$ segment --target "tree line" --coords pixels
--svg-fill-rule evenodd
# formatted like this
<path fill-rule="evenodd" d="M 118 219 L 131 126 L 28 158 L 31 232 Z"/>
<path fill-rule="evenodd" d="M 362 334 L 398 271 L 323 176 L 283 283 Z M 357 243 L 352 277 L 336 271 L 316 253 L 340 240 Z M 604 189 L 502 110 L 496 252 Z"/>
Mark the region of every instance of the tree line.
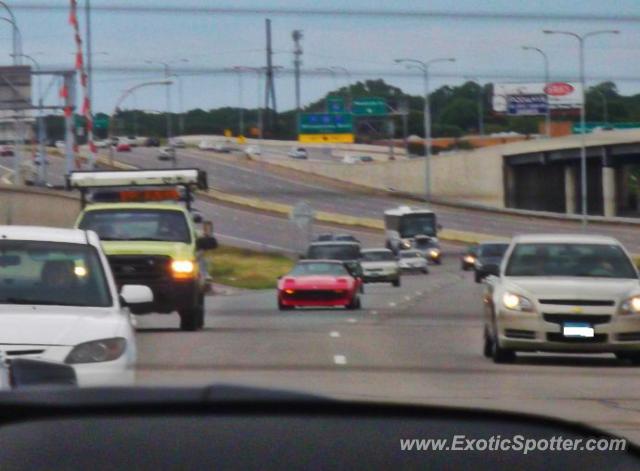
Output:
<path fill-rule="evenodd" d="M 458 137 L 468 134 L 478 133 L 480 112 L 486 134 L 511 131 L 526 134 L 536 134 L 543 117 L 515 117 L 496 114 L 492 110 L 493 83 L 479 84 L 473 81 L 468 81 L 461 85 L 455 86 L 445 85 L 430 93 L 430 105 L 432 116 L 432 136 L 437 137 Z M 302 112 L 322 112 L 326 110 L 326 100 L 328 96 L 342 96 L 347 103 L 350 98 L 367 97 L 382 97 L 393 110 L 407 112 L 406 131 L 408 135 L 424 136 L 423 110 L 425 97 L 408 94 L 380 79 L 358 82 L 348 87 L 341 87 L 305 107 Z M 587 121 L 616 123 L 623 122 L 640 122 L 640 95 L 621 96 L 614 82 L 603 82 L 588 89 L 586 94 L 587 108 Z M 194 109 L 180 115 L 172 112 L 173 135 L 222 134 L 229 129 L 235 136 L 240 133 L 239 109 L 232 106 L 208 110 Z M 151 113 L 138 110 L 120 110 L 115 117 L 114 130 L 115 135 L 132 135 L 162 137 L 166 136 L 167 122 L 166 113 Z M 402 116 L 395 115 L 390 118 L 357 118 L 355 123 L 359 140 L 372 140 L 391 137 L 402 138 L 405 132 Z M 288 110 L 277 114 L 264 113 L 264 137 L 276 139 L 295 139 L 297 118 L 295 110 Z M 45 121 L 50 140 L 64 139 L 64 118 L 60 116 L 46 116 Z M 259 114 L 257 109 L 243 109 L 245 136 L 257 136 Z M 553 119 L 576 121 L 576 115 L 561 115 Z M 107 136 L 107 129 L 96 129 L 96 137 L 103 138 Z M 103 113 L 97 113 L 96 118 L 107 118 Z M 388 126 L 391 119 L 393 126 Z"/>

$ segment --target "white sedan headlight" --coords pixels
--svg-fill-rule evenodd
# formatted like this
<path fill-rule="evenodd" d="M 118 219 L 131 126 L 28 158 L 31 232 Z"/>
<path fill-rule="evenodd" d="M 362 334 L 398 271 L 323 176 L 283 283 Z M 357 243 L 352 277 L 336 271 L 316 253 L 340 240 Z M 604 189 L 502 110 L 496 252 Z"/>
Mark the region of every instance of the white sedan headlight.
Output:
<path fill-rule="evenodd" d="M 503 294 L 502 300 L 504 307 L 510 310 L 523 311 L 533 311 L 533 305 L 531 301 L 524 297 L 513 293 L 507 292 Z"/>
<path fill-rule="evenodd" d="M 95 363 L 113 361 L 119 358 L 124 352 L 126 348 L 126 339 L 119 337 L 86 342 L 75 346 L 65 359 L 65 363 L 70 364 Z"/>
<path fill-rule="evenodd" d="M 624 301 L 621 306 L 621 310 L 623 314 L 636 314 L 640 313 L 640 296 L 634 296 Z"/>

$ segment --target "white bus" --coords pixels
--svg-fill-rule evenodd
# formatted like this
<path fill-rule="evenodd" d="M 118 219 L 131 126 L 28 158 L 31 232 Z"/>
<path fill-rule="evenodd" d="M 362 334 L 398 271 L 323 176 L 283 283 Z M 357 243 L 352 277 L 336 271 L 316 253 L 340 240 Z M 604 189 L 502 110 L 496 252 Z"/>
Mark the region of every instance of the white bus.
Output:
<path fill-rule="evenodd" d="M 416 238 L 421 239 L 428 238 L 435 243 L 437 243 L 437 234 L 439 227 L 435 213 L 431 210 L 426 208 L 414 208 L 407 206 L 400 206 L 400 207 L 388 210 L 384 212 L 384 219 L 386 235 L 386 247 L 397 253 L 401 250 L 416 248 Z"/>

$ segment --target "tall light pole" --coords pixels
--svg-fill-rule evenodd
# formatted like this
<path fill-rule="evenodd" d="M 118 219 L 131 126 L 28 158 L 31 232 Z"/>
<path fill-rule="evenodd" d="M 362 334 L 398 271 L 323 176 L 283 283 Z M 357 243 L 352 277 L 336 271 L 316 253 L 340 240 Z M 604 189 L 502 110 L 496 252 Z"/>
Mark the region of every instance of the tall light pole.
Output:
<path fill-rule="evenodd" d="M 394 60 L 399 64 L 405 64 L 410 68 L 417 68 L 423 72 L 424 88 L 424 122 L 425 146 L 425 197 L 428 202 L 431 198 L 431 177 L 430 173 L 431 147 L 432 140 L 431 137 L 431 115 L 429 99 L 430 98 L 429 83 L 429 69 L 431 65 L 443 62 L 455 62 L 455 58 L 437 58 L 424 62 L 419 60 L 403 58 Z"/>
<path fill-rule="evenodd" d="M 21 63 L 20 56 L 22 52 L 21 47 L 18 43 L 19 32 L 17 24 L 16 18 L 12 10 L 4 1 L 0 1 L 0 5 L 6 10 L 10 17 L 10 22 L 13 28 L 12 31 L 12 53 L 13 61 L 14 65 L 18 65 Z"/>
<path fill-rule="evenodd" d="M 124 100 L 138 89 L 151 86 L 162 85 L 169 87 L 172 83 L 169 79 L 161 81 L 156 81 L 144 82 L 133 86 L 123 91 L 123 92 L 120 96 L 116 102 L 112 116 L 109 123 L 108 136 L 108 142 L 111 144 L 113 136 L 113 128 L 116 115 L 121 104 Z M 113 166 L 113 145 L 110 145 L 110 162 Z M 174 166 L 175 164 L 175 157 L 174 159 Z"/>
<path fill-rule="evenodd" d="M 352 83 L 351 75 L 350 71 L 346 68 L 341 66 L 333 66 L 329 68 L 331 69 L 342 72 L 346 75 L 347 79 L 347 93 L 349 105 L 348 109 L 351 110 L 352 97 L 351 88 L 351 81 Z"/>
<path fill-rule="evenodd" d="M 586 229 L 588 223 L 587 192 L 587 169 L 586 146 L 586 94 L 584 54 L 585 42 L 587 38 L 599 35 L 612 34 L 619 34 L 619 30 L 603 30 L 590 32 L 580 35 L 574 32 L 553 30 L 544 30 L 544 34 L 557 34 L 570 36 L 578 40 L 579 46 L 579 56 L 580 80 L 582 91 L 582 105 L 580 109 L 581 131 L 581 203 L 582 225 L 583 229 Z"/>
<path fill-rule="evenodd" d="M 545 83 L 544 92 L 547 99 L 547 107 L 545 115 L 545 129 L 546 137 L 549 138 L 551 137 L 551 114 L 550 105 L 548 99 L 548 95 L 546 91 L 546 88 L 549 83 L 550 79 L 549 66 L 549 62 L 547 54 L 541 49 L 536 47 L 530 46 L 522 46 L 522 49 L 526 51 L 533 51 L 538 53 L 542 56 L 544 65 L 544 71 Z"/>
<path fill-rule="evenodd" d="M 259 132 L 259 139 L 262 140 L 263 138 L 263 112 L 262 114 L 261 80 L 262 74 L 266 71 L 266 67 L 235 66 L 234 65 L 233 69 L 240 73 L 247 71 L 256 73 L 257 93 L 257 124 Z"/>
<path fill-rule="evenodd" d="M 155 64 L 162 65 L 164 69 L 164 73 L 165 81 L 169 84 L 166 88 L 166 94 L 167 120 L 166 124 L 167 130 L 166 129 L 167 139 L 167 146 L 173 148 L 172 135 L 171 103 L 171 88 L 170 84 L 173 83 L 169 80 L 172 75 L 170 65 L 179 62 L 188 62 L 188 59 L 181 59 L 176 61 L 168 62 L 149 60 L 145 60 L 145 63 L 150 64 Z M 174 157 L 173 161 L 175 166 L 175 157 Z M 175 156 L 175 149 L 173 155 Z"/>

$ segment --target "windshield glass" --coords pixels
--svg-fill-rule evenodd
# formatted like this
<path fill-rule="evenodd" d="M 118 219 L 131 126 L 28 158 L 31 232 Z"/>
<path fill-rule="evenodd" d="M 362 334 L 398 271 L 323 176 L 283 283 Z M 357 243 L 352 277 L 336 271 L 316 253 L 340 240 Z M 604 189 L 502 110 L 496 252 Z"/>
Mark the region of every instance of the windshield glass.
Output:
<path fill-rule="evenodd" d="M 289 275 L 294 276 L 319 276 L 323 275 L 334 276 L 348 276 L 349 274 L 345 267 L 343 265 L 336 263 L 300 263 L 293 268 Z"/>
<path fill-rule="evenodd" d="M 590 244 L 517 244 L 514 249 L 509 259 L 506 271 L 506 276 L 545 276 L 568 277 L 619 278 L 638 278 L 631 262 L 620 247 L 616 245 Z"/>
<path fill-rule="evenodd" d="M 400 222 L 399 231 L 401 238 L 410 238 L 419 235 L 436 236 L 436 230 L 435 215 L 431 214 L 414 214 L 410 215 L 402 216 Z"/>
<path fill-rule="evenodd" d="M 362 261 L 394 261 L 395 257 L 391 251 L 378 251 L 374 252 L 362 252 Z"/>
<path fill-rule="evenodd" d="M 92 247 L 84 245 L 46 242 L 14 241 L 0 240 L 0 304 L 27 304 L 99 307 L 107 307 L 113 304 L 97 251 Z"/>
<path fill-rule="evenodd" d="M 312 245 L 309 249 L 308 254 L 308 258 L 313 259 L 340 260 L 355 260 L 360 258 L 360 250 L 358 245 L 354 244 L 343 245 Z"/>
<path fill-rule="evenodd" d="M 481 257 L 491 258 L 494 257 L 502 257 L 510 245 L 506 244 L 482 244 L 479 248 L 478 255 Z"/>
<path fill-rule="evenodd" d="M 96 231 L 101 240 L 108 241 L 128 240 L 151 241 L 162 241 L 190 243 L 191 239 L 189 228 L 185 216 L 181 211 L 165 210 L 95 210 L 86 212 L 79 225 L 81 229 Z"/>

